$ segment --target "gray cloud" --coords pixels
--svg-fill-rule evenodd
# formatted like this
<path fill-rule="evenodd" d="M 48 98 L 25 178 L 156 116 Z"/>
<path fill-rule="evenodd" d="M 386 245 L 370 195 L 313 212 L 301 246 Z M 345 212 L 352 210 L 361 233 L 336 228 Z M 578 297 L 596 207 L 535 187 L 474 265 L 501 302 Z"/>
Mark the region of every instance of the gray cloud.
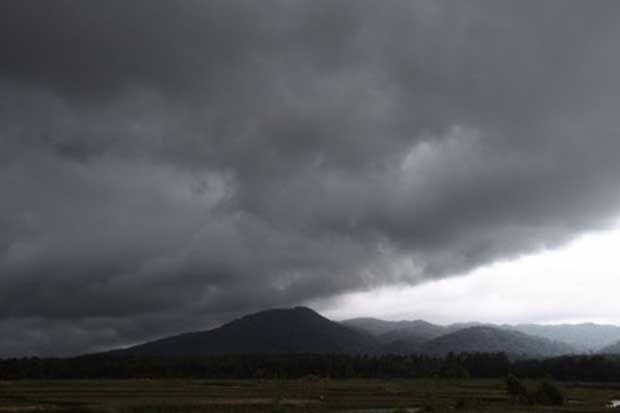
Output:
<path fill-rule="evenodd" d="M 605 227 L 618 212 L 620 175 L 618 127 L 618 2 L 471 1 L 467 2 L 283 1 L 59 1 L 44 3 L 5 0 L 0 6 L 0 143 L 0 331 L 13 332 L 0 341 L 0 354 L 68 354 L 99 349 L 189 329 L 208 327 L 245 311 L 296 303 L 399 281 L 414 283 L 455 274 L 502 258 L 560 244 L 582 232 Z"/>

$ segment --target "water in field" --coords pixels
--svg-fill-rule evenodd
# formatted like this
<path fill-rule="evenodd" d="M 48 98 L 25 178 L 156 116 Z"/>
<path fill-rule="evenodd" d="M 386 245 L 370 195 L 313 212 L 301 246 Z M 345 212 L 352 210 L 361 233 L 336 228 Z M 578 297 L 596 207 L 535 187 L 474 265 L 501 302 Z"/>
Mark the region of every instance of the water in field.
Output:
<path fill-rule="evenodd" d="M 620 408 L 620 399 L 613 399 L 615 400 L 611 400 L 608 405 L 609 408 Z"/>
<path fill-rule="evenodd" d="M 346 410 L 345 413 L 397 413 L 395 412 L 402 413 L 419 413 L 421 409 L 419 408 L 365 408 L 361 409 L 356 409 Z"/>

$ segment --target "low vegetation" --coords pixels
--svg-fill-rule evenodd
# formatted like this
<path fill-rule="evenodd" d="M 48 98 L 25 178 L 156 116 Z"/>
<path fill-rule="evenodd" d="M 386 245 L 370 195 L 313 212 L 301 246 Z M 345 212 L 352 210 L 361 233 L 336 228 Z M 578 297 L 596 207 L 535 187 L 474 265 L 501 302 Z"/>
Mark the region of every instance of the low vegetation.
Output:
<path fill-rule="evenodd" d="M 515 376 L 511 374 L 506 377 L 506 385 L 507 393 L 512 401 L 524 405 L 564 405 L 566 399 L 563 391 L 556 382 L 550 379 L 546 379 L 539 384 L 535 391 L 531 391 Z"/>
<path fill-rule="evenodd" d="M 558 388 L 550 381 L 517 380 L 515 376 L 506 380 L 440 379 L 396 380 L 340 380 L 311 377 L 292 380 L 136 380 L 54 380 L 40 381 L 26 380 L 0 383 L 0 412 L 21 413 L 179 413 L 187 412 L 240 413 L 349 413 L 504 412 L 571 413 L 612 412 L 605 405 L 618 393 L 618 384 L 602 385 L 563 384 L 561 403 L 553 399 Z M 518 386 L 513 389 L 519 394 L 525 388 L 529 398 L 526 402 L 506 392 L 508 382 Z"/>

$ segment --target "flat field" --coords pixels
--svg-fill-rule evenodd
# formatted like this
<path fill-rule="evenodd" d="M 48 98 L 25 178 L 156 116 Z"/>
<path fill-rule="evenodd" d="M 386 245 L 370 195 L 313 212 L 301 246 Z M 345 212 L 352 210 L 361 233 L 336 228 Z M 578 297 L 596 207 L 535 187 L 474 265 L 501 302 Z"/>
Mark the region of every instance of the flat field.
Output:
<path fill-rule="evenodd" d="M 561 384 L 569 401 L 563 406 L 524 406 L 513 403 L 506 395 L 504 382 L 499 380 L 341 380 L 308 377 L 296 380 L 168 380 L 162 379 L 144 380 L 90 380 L 8 381 L 0 382 L 0 412 L 110 413 L 223 412 L 237 413 L 246 412 L 300 413 L 305 412 L 377 413 L 442 411 L 486 412 L 612 412 L 617 410 L 605 407 L 611 400 L 620 399 L 620 384 Z M 525 382 L 532 387 L 537 383 Z"/>

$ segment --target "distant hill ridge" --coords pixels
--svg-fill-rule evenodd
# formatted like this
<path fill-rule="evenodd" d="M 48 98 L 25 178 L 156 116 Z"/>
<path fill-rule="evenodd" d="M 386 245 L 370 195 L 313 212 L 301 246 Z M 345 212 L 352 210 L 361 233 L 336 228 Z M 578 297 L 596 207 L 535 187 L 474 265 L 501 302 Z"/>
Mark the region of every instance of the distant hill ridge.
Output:
<path fill-rule="evenodd" d="M 484 325 L 477 323 L 465 323 L 441 326 L 420 320 L 394 322 L 368 318 L 363 318 L 336 322 L 328 319 L 308 308 L 296 307 L 287 309 L 273 309 L 244 316 L 212 330 L 186 333 L 164 338 L 128 348 L 110 351 L 115 354 L 179 356 L 189 356 L 268 353 L 275 354 L 300 353 L 385 354 L 405 354 L 414 353 L 434 355 L 464 352 L 502 352 L 521 357 L 549 357 L 579 352 L 575 347 L 559 341 L 518 331 L 519 326 L 506 326 Z"/>
<path fill-rule="evenodd" d="M 469 327 L 478 326 L 486 326 L 502 330 L 516 331 L 530 335 L 544 338 L 556 342 L 564 343 L 572 347 L 575 353 L 590 353 L 599 352 L 604 348 L 620 341 L 620 326 L 589 323 L 575 324 L 543 325 L 531 324 L 504 325 L 486 324 L 476 322 L 460 323 L 443 326 L 430 323 L 422 320 L 408 321 L 388 321 L 371 318 L 356 318 L 341 322 L 345 325 L 371 333 L 379 330 L 381 335 L 389 335 L 394 339 L 405 339 L 409 336 L 426 338 L 428 340 Z"/>
<path fill-rule="evenodd" d="M 544 338 L 528 335 L 517 331 L 505 330 L 487 326 L 475 326 L 462 329 L 436 338 L 425 343 L 421 349 L 421 353 L 443 355 L 451 352 L 455 353 L 464 352 L 473 353 L 477 352 L 488 353 L 504 352 L 515 356 L 530 357 L 552 357 L 565 354 L 575 353 L 575 349 L 565 343 L 554 342 Z"/>
<path fill-rule="evenodd" d="M 607 354 L 620 355 L 620 341 L 617 342 L 604 348 L 600 351 L 603 354 Z"/>
<path fill-rule="evenodd" d="M 613 343 L 620 341 L 620 326 L 589 323 L 583 323 L 581 324 L 538 325 L 536 324 L 521 324 L 507 327 L 527 334 L 539 336 L 566 343 L 574 347 L 580 352 L 597 352 Z"/>

